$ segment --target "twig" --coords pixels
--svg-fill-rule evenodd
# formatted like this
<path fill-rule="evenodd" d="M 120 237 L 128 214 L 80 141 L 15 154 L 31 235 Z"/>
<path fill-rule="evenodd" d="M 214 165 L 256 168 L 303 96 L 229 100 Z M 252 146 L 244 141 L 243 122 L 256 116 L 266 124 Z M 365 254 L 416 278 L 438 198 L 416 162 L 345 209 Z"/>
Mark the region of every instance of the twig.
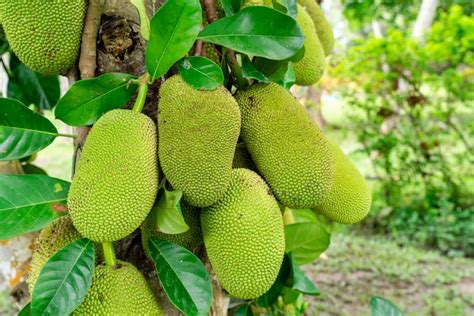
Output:
<path fill-rule="evenodd" d="M 243 76 L 242 70 L 236 58 L 235 52 L 233 50 L 229 49 L 225 49 L 225 56 L 228 64 L 231 69 L 234 76 L 237 84 L 239 88 L 243 89 L 247 88 L 249 84 L 248 82 Z"/>
<path fill-rule="evenodd" d="M 203 42 L 201 40 L 197 40 L 195 44 L 194 56 L 202 56 L 203 54 Z"/>
<path fill-rule="evenodd" d="M 100 24 L 101 16 L 103 8 L 101 4 L 103 1 L 89 1 L 89 4 L 85 20 L 82 38 L 81 50 L 79 64 L 79 68 L 81 75 L 81 79 L 87 79 L 91 78 L 95 76 L 96 62 L 96 41 L 99 28 Z"/>
<path fill-rule="evenodd" d="M 206 13 L 206 17 L 209 23 L 211 23 L 217 20 L 218 18 L 218 16 L 214 1 L 215 0 L 201 0 L 202 6 L 203 6 Z"/>

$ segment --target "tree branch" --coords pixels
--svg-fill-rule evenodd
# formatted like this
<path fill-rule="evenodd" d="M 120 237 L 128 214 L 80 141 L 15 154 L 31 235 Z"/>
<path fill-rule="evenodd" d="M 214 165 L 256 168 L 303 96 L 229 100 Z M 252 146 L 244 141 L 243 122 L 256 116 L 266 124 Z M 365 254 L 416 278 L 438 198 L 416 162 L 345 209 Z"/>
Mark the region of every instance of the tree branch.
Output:
<path fill-rule="evenodd" d="M 217 11 L 215 5 L 214 0 L 201 0 L 202 5 L 206 13 L 206 17 L 209 23 L 211 23 L 217 20 L 218 18 Z"/>
<path fill-rule="evenodd" d="M 79 64 L 79 68 L 81 76 L 81 79 L 88 79 L 94 77 L 97 64 L 96 63 L 96 41 L 99 28 L 100 24 L 101 16 L 103 8 L 101 3 L 103 1 L 96 1 L 92 0 L 94 1 L 89 1 L 89 3 L 85 20 L 82 38 L 81 49 Z"/>

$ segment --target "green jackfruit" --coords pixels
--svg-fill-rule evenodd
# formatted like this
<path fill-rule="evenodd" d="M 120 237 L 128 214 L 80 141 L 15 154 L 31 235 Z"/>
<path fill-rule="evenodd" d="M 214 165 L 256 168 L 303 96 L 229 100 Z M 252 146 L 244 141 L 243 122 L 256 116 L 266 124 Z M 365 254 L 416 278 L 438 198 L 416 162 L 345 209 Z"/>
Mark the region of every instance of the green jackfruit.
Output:
<path fill-rule="evenodd" d="M 204 45 L 204 48 L 206 57 L 213 61 L 217 64 L 220 65 L 220 58 L 219 54 L 217 50 L 214 46 L 213 44 L 206 42 L 202 45 Z"/>
<path fill-rule="evenodd" d="M 234 169 L 239 168 L 243 168 L 248 169 L 253 171 L 257 171 L 257 168 L 250 155 L 243 142 L 237 144 L 236 149 L 233 160 L 233 164 L 232 166 Z"/>
<path fill-rule="evenodd" d="M 226 290 L 233 296 L 245 299 L 255 298 L 266 292 L 273 284 L 279 272 L 285 248 L 283 221 L 279 206 L 266 183 L 255 172 L 245 169 L 233 169 L 230 186 L 223 198 L 213 205 L 203 210 L 201 214 L 201 222 L 204 240 L 208 256 L 213 269 L 219 281 Z"/>
<path fill-rule="evenodd" d="M 90 315 L 147 315 L 149 316 L 164 315 L 151 289 L 142 274 L 132 265 L 128 263 L 119 261 L 117 266 L 113 267 L 102 264 L 96 267 L 93 275 L 91 287 L 86 297 L 79 307 L 72 313 L 73 316 Z"/>
<path fill-rule="evenodd" d="M 82 238 L 79 232 L 75 229 L 69 216 L 63 216 L 49 224 L 47 227 L 42 230 L 35 242 L 34 249 L 32 256 L 29 274 L 28 277 L 28 284 L 30 293 L 32 293 L 34 286 L 42 268 L 49 258 L 55 254 L 58 251 L 67 245 L 77 240 Z"/>
<path fill-rule="evenodd" d="M 334 47 L 334 37 L 332 28 L 325 16 L 321 8 L 316 1 L 312 0 L 298 0 L 299 4 L 304 7 L 304 8 L 311 18 L 315 26 L 316 31 L 319 39 L 324 50 L 326 56 L 330 54 Z"/>
<path fill-rule="evenodd" d="M 299 4 L 298 9 L 297 21 L 305 37 L 304 48 L 304 57 L 299 61 L 292 63 L 296 78 L 295 82 L 297 85 L 306 86 L 314 84 L 319 81 L 323 74 L 325 66 L 325 54 L 322 46 L 320 42 L 313 22 L 307 12 Z"/>
<path fill-rule="evenodd" d="M 324 215 L 333 221 L 346 224 L 351 224 L 359 222 L 368 214 L 371 204 L 371 192 L 364 178 L 359 172 L 355 166 L 336 144 L 330 142 L 331 149 L 334 153 L 335 161 L 334 170 L 334 180 L 332 188 L 329 194 L 322 204 L 316 208 L 316 211 Z"/>
<path fill-rule="evenodd" d="M 328 142 L 318 127 L 312 120 L 305 110 L 289 92 L 277 84 L 254 84 L 250 89 L 238 92 L 236 98 L 241 109 L 242 119 L 242 128 L 241 135 L 260 173 L 272 189 L 274 194 L 282 204 L 291 208 L 313 208 L 320 204 L 330 191 L 333 178 L 333 155 Z"/>
<path fill-rule="evenodd" d="M 68 70 L 76 61 L 79 51 L 86 7 L 86 0 L 55 1 L 35 0 L 24 1 L 12 0 L 0 0 L 0 8 L 2 23 L 11 47 L 20 60 L 32 70 L 44 74 L 59 74 Z"/>
<path fill-rule="evenodd" d="M 202 207 L 211 205 L 221 198 L 226 191 L 229 184 L 233 157 L 240 129 L 240 114 L 238 106 L 231 94 L 223 86 L 213 91 L 199 91 L 192 88 L 179 76 L 175 76 L 165 81 L 161 88 L 158 119 L 159 136 L 159 157 L 161 167 L 166 177 L 175 190 L 182 191 L 186 201 L 193 206 Z"/>
<path fill-rule="evenodd" d="M 108 242 L 118 240 L 127 236 L 137 229 L 146 217 L 154 203 L 158 188 L 158 169 L 156 159 L 156 127 L 152 120 L 143 114 L 127 110 L 113 110 L 103 115 L 92 128 L 86 140 L 80 161 L 68 195 L 68 206 L 74 225 L 83 236 L 97 242 Z"/>
<path fill-rule="evenodd" d="M 188 205 L 184 202 L 181 203 L 182 208 L 182 212 L 185 222 L 189 226 L 189 230 L 180 234 L 167 234 L 155 231 L 153 218 L 150 214 L 141 226 L 142 244 L 146 254 L 148 254 L 148 241 L 150 237 L 155 236 L 159 238 L 179 245 L 192 251 L 192 250 L 203 243 L 200 221 L 200 210 Z"/>

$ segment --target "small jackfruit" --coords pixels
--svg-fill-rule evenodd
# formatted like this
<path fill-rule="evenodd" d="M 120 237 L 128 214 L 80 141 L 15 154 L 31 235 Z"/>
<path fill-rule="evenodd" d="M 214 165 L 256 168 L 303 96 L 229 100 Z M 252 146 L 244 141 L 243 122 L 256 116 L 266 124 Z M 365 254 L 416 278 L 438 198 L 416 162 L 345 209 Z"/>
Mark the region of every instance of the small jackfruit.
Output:
<path fill-rule="evenodd" d="M 254 162 L 253 162 L 251 157 L 243 142 L 237 144 L 236 149 L 233 160 L 233 165 L 231 166 L 235 169 L 239 168 L 243 168 L 248 169 L 253 171 L 257 171 L 257 169 Z"/>
<path fill-rule="evenodd" d="M 206 42 L 204 44 L 203 42 L 206 57 L 214 62 L 218 65 L 220 65 L 220 58 L 219 54 L 217 50 L 214 46 L 213 44 Z"/>
<path fill-rule="evenodd" d="M 68 206 L 73 223 L 77 230 L 85 237 L 97 242 L 111 242 L 125 237 L 137 229 L 146 217 L 154 203 L 158 188 L 158 169 L 156 159 L 156 127 L 152 120 L 143 114 L 127 110 L 118 109 L 108 112 L 101 117 L 92 128 L 86 140 L 78 167 L 70 188 L 68 199 Z"/>
<path fill-rule="evenodd" d="M 213 91 L 199 91 L 194 89 L 182 80 L 181 76 L 177 75 L 165 81 L 161 88 L 158 118 L 159 140 L 159 154 L 160 164 L 164 174 L 175 190 L 182 191 L 186 201 L 193 206 L 202 207 L 211 205 L 221 198 L 226 191 L 229 184 L 234 153 L 240 129 L 240 114 L 238 106 L 231 94 L 223 86 Z"/>
<path fill-rule="evenodd" d="M 325 54 L 319 39 L 313 22 L 308 14 L 302 6 L 298 5 L 298 13 L 296 21 L 297 21 L 305 37 L 304 46 L 304 55 L 301 60 L 292 63 L 295 75 L 295 82 L 297 85 L 306 86 L 314 84 L 319 81 L 323 74 L 325 66 Z"/>
<path fill-rule="evenodd" d="M 184 220 L 189 227 L 189 230 L 180 234 L 166 234 L 161 232 L 157 232 L 154 227 L 155 223 L 151 213 L 144 222 L 141 227 L 142 244 L 146 254 L 148 254 L 148 241 L 150 237 L 155 236 L 159 238 L 179 245 L 192 251 L 192 250 L 203 243 L 200 221 L 200 213 L 199 209 L 193 207 L 181 201 L 182 212 Z"/>
<path fill-rule="evenodd" d="M 334 37 L 332 28 L 330 24 L 326 18 L 321 8 L 317 2 L 313 0 L 298 0 L 299 4 L 304 7 L 304 8 L 311 18 L 315 26 L 316 31 L 319 39 L 324 50 L 326 56 L 330 54 L 334 47 Z"/>
<path fill-rule="evenodd" d="M 335 159 L 334 170 L 334 180 L 332 188 L 329 194 L 322 204 L 317 207 L 316 211 L 324 215 L 333 221 L 345 224 L 353 224 L 361 221 L 369 212 L 371 204 L 371 193 L 367 183 L 364 178 L 359 172 L 355 166 L 336 144 L 330 142 L 330 146 L 334 154 Z"/>
<path fill-rule="evenodd" d="M 43 229 L 35 241 L 28 278 L 28 285 L 31 294 L 35 284 L 42 268 L 49 258 L 53 256 L 58 251 L 67 245 L 82 238 L 79 232 L 75 229 L 69 216 L 63 216 L 50 223 L 47 227 Z"/>
<path fill-rule="evenodd" d="M 11 47 L 20 60 L 32 70 L 46 75 L 51 74 L 59 74 L 68 70 L 76 61 L 79 51 L 86 7 L 86 0 L 55 1 L 33 0 L 26 1 L 10 0 L 0 0 L 0 8 L 2 23 Z"/>
<path fill-rule="evenodd" d="M 71 314 L 75 316 L 88 315 L 146 315 L 151 316 L 160 315 L 164 315 L 150 287 L 142 274 L 131 264 L 119 260 L 117 265 L 112 267 L 103 264 L 96 267 L 93 275 L 91 288 L 81 305 Z"/>
<path fill-rule="evenodd" d="M 291 208 L 313 208 L 320 204 L 330 191 L 333 178 L 333 155 L 328 142 L 318 127 L 312 120 L 305 110 L 289 92 L 277 84 L 254 84 L 250 89 L 239 91 L 236 96 L 241 110 L 242 122 L 241 136 L 245 143 L 249 152 L 259 171 L 271 188 L 277 199 L 284 205 Z"/>
<path fill-rule="evenodd" d="M 273 284 L 279 272 L 283 257 L 285 247 L 283 221 L 279 206 L 266 183 L 255 172 L 245 169 L 233 169 L 231 183 L 224 197 L 215 204 L 202 210 L 201 221 L 204 240 L 208 256 L 213 269 L 219 281 L 226 290 L 233 296 L 245 299 L 255 298 L 266 292 Z"/>

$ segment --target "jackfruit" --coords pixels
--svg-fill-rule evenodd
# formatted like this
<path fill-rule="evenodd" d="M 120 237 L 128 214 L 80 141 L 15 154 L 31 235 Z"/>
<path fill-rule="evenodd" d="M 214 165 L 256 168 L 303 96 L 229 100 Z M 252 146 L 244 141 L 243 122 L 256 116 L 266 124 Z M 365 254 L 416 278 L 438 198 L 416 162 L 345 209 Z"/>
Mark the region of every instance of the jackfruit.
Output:
<path fill-rule="evenodd" d="M 242 127 L 241 136 L 245 143 L 260 173 L 272 189 L 277 199 L 284 205 L 291 208 L 313 208 L 320 204 L 330 191 L 334 174 L 333 157 L 329 144 L 318 127 L 311 119 L 306 111 L 290 93 L 282 87 L 274 83 L 253 85 L 249 90 L 240 91 L 235 95 L 241 109 L 242 121 Z"/>
<path fill-rule="evenodd" d="M 89 315 L 164 315 L 152 291 L 144 277 L 133 265 L 119 260 L 117 265 L 113 267 L 103 264 L 96 267 L 93 275 L 91 288 L 81 305 L 71 314 L 75 316 Z"/>
<path fill-rule="evenodd" d="M 335 158 L 334 173 L 334 180 L 332 188 L 326 199 L 315 210 L 324 215 L 333 221 L 345 224 L 353 224 L 361 221 L 369 212 L 371 204 L 371 192 L 364 178 L 359 172 L 355 166 L 336 144 L 330 142 L 330 146 Z"/>
<path fill-rule="evenodd" d="M 218 52 L 216 48 L 211 43 L 205 42 L 204 44 L 203 42 L 206 57 L 214 62 L 218 65 L 220 65 L 220 57 Z"/>
<path fill-rule="evenodd" d="M 325 66 L 325 54 L 319 39 L 313 22 L 307 12 L 298 4 L 298 13 L 296 21 L 297 21 L 305 37 L 304 46 L 304 55 L 301 60 L 292 63 L 295 75 L 295 82 L 297 85 L 306 86 L 314 84 L 319 81 L 323 74 Z"/>
<path fill-rule="evenodd" d="M 298 0 L 298 3 L 304 8 L 311 18 L 314 24 L 318 37 L 323 48 L 326 56 L 330 54 L 334 47 L 334 37 L 332 28 L 330 24 L 326 18 L 321 8 L 317 2 L 313 0 Z"/>
<path fill-rule="evenodd" d="M 43 229 L 35 241 L 28 278 L 28 284 L 30 293 L 32 293 L 34 286 L 42 268 L 49 258 L 53 256 L 58 251 L 67 245 L 82 238 L 79 232 L 75 229 L 69 216 L 63 216 L 50 223 L 47 227 Z"/>
<path fill-rule="evenodd" d="M 21 61 L 32 70 L 46 75 L 63 73 L 69 69 L 76 61 L 79 51 L 86 7 L 86 0 L 55 1 L 33 0 L 26 1 L 10 0 L 0 0 L 0 8 L 2 23 L 12 49 Z"/>
<path fill-rule="evenodd" d="M 153 216 L 150 214 L 144 222 L 141 227 L 142 244 L 146 254 L 148 255 L 148 241 L 150 237 L 155 236 L 159 238 L 179 245 L 192 251 L 192 250 L 203 243 L 200 221 L 200 210 L 188 205 L 183 201 L 181 205 L 183 217 L 186 223 L 189 226 L 189 230 L 180 234 L 167 234 L 155 231 Z"/>
<path fill-rule="evenodd" d="M 158 169 L 156 159 L 156 127 L 152 120 L 143 114 L 127 110 L 118 109 L 108 112 L 101 117 L 92 128 L 86 140 L 76 173 L 71 185 L 68 197 L 68 205 L 71 217 L 75 227 L 83 236 L 97 242 L 111 242 L 125 237 L 137 229 L 146 217 L 154 203 L 158 188 Z"/>
<path fill-rule="evenodd" d="M 215 204 L 203 210 L 201 214 L 201 222 L 204 240 L 208 256 L 213 269 L 219 281 L 231 296 L 247 299 L 255 298 L 266 292 L 273 284 L 278 274 L 283 258 L 285 246 L 283 221 L 279 206 L 266 183 L 255 172 L 245 169 L 233 169 L 231 181 L 229 188 L 222 199 Z"/>
<path fill-rule="evenodd" d="M 186 83 L 177 75 L 165 81 L 161 88 L 158 118 L 159 140 L 159 157 L 161 167 L 166 177 L 175 190 L 182 191 L 186 201 L 193 206 L 202 207 L 211 205 L 221 198 L 226 191 L 229 184 L 233 157 L 240 129 L 240 114 L 238 106 L 231 94 L 223 86 L 213 91 L 199 91 L 194 89 Z"/>
<path fill-rule="evenodd" d="M 243 144 L 242 142 L 237 144 L 233 160 L 233 164 L 232 166 L 234 169 L 239 168 L 243 168 L 251 170 L 256 172 L 257 170 L 255 164 L 252 160 L 250 154 L 246 148 L 244 142 Z"/>

